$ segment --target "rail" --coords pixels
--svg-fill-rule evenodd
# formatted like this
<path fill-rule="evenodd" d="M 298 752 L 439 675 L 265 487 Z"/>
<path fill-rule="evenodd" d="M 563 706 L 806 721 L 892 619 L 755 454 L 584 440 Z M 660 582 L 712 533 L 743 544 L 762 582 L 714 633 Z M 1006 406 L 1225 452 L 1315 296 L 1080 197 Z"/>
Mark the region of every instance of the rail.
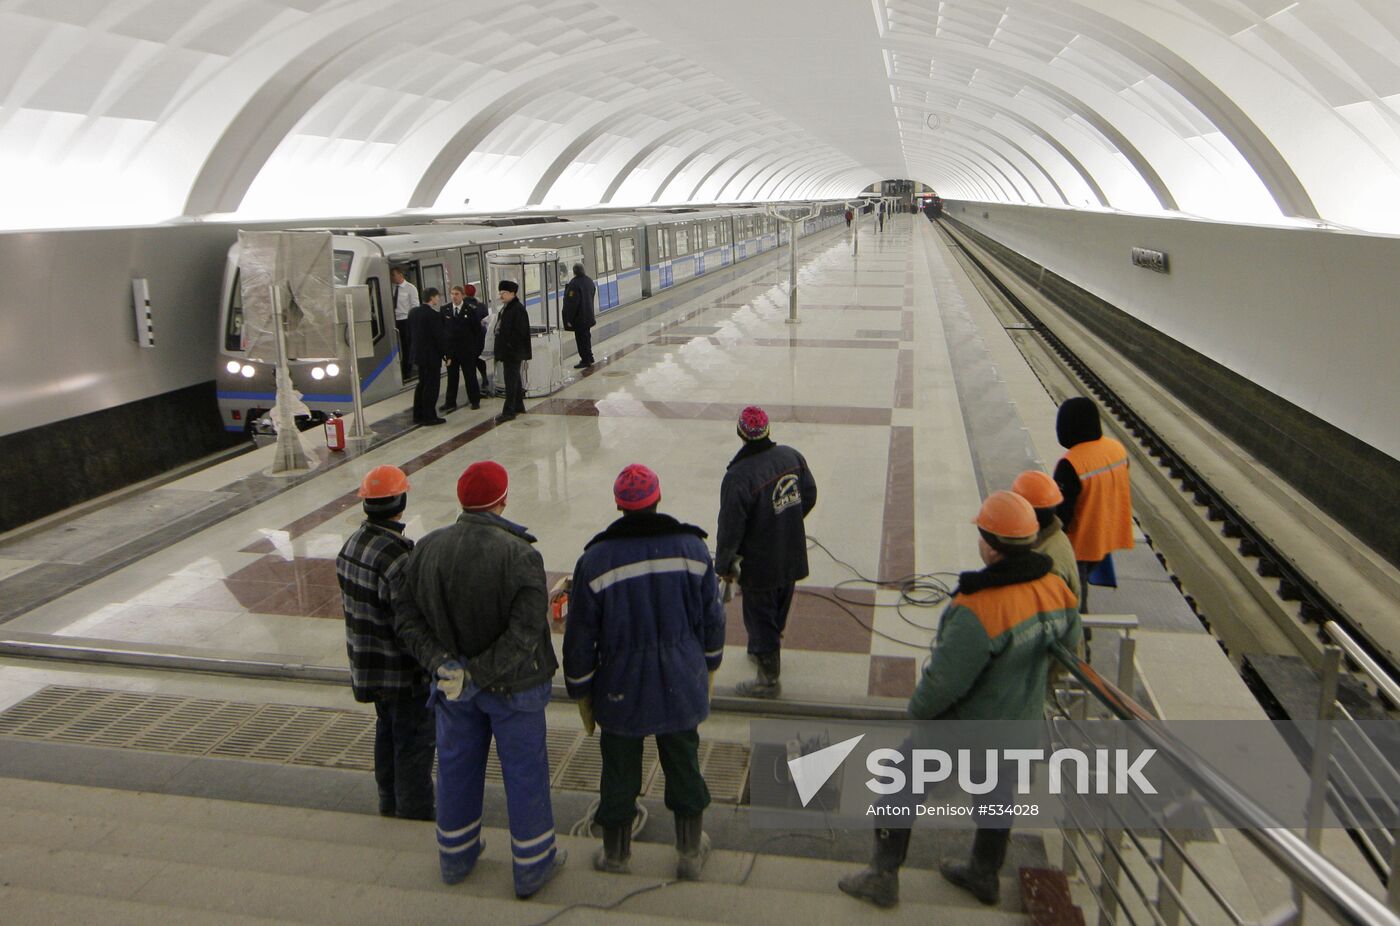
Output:
<path fill-rule="evenodd" d="M 1295 834 L 1211 766 L 1132 697 L 1135 668 L 1135 641 L 1125 634 L 1119 641 L 1118 683 L 1110 682 L 1075 654 L 1056 644 L 1051 654 L 1068 671 L 1081 690 L 1056 691 L 1057 718 L 1052 723 L 1074 725 L 1087 718 L 1091 698 L 1110 715 L 1130 725 L 1134 733 L 1159 752 L 1198 793 L 1294 884 L 1295 898 L 1257 922 L 1280 926 L 1302 922 L 1303 895 L 1337 922 L 1359 926 L 1400 926 L 1400 916 L 1325 858 L 1316 847 Z M 1154 832 L 1159 842 L 1155 856 L 1139 831 L 1126 827 L 1084 829 L 1072 806 L 1068 810 L 1073 825 L 1065 827 L 1065 868 L 1072 875 L 1076 866 L 1084 872 L 1098 905 L 1100 926 L 1123 921 L 1137 924 L 1139 917 L 1158 926 L 1173 926 L 1183 920 L 1192 924 L 1216 921 L 1220 915 L 1236 925 L 1248 922 L 1186 849 L 1187 833 L 1175 832 L 1166 819 L 1159 819 Z M 1188 904 L 1187 872 L 1199 883 L 1218 912 L 1211 918 Z M 1150 877 L 1144 877 L 1129 864 L 1125 838 L 1138 850 L 1136 863 L 1146 863 Z M 1138 908 L 1127 905 L 1131 896 L 1137 897 Z"/>

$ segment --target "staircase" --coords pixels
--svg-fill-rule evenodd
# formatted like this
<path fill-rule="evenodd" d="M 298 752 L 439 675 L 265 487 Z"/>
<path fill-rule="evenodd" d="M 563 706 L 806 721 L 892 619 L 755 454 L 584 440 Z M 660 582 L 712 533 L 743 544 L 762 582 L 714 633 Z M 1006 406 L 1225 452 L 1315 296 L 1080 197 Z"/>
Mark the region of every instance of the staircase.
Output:
<path fill-rule="evenodd" d="M 371 816 L 0 778 L 0 906 L 6 926 L 61 923 L 140 924 L 406 924 L 489 923 L 493 926 L 532 926 L 543 922 L 633 924 L 717 923 L 774 926 L 838 923 L 953 923 L 983 926 L 1029 922 L 1028 917 L 981 906 L 928 871 L 907 870 L 902 879 L 902 904 L 893 911 L 880 911 L 840 894 L 835 880 L 855 867 L 848 863 L 726 851 L 713 852 L 701 882 L 664 884 L 674 876 L 674 850 L 656 843 L 634 843 L 631 876 L 601 875 L 590 868 L 597 841 L 560 836 L 571 857 L 565 870 L 530 902 L 516 901 L 511 889 L 507 832 L 486 829 L 486 852 L 466 882 L 449 888 L 439 881 L 432 825 Z M 1016 881 L 1003 878 L 1003 897 L 1016 897 Z M 614 909 L 600 910 L 637 891 Z"/>

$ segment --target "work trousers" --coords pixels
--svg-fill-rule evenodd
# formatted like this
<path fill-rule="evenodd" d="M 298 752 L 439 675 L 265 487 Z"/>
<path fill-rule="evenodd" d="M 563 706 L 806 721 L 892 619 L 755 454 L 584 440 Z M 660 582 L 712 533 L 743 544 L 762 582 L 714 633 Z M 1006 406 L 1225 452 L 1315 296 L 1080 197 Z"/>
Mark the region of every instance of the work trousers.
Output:
<path fill-rule="evenodd" d="M 375 699 L 376 722 L 374 749 L 376 783 L 378 787 L 380 813 L 410 819 L 433 819 L 433 788 L 431 778 L 435 736 L 433 711 L 427 706 L 427 695 L 425 691 L 407 692 Z"/>
<path fill-rule="evenodd" d="M 1077 561 L 1080 584 L 1080 593 L 1078 605 L 1078 610 L 1081 615 L 1089 613 L 1089 606 L 1090 588 L 1089 575 L 1103 560 L 1098 561 Z"/>
<path fill-rule="evenodd" d="M 414 422 L 425 422 L 437 418 L 437 401 L 439 396 L 441 383 L 441 359 L 439 358 L 434 362 L 419 364 L 419 376 L 414 395 Z"/>
<path fill-rule="evenodd" d="M 599 806 L 593 820 L 602 827 L 630 827 L 636 812 L 636 802 L 642 787 L 642 762 L 644 737 L 627 737 L 604 731 L 600 735 L 602 762 Z M 675 732 L 655 736 L 661 767 L 665 774 L 665 805 L 677 818 L 699 817 L 710 803 L 710 794 L 699 767 L 698 754 L 699 738 L 697 730 Z"/>
<path fill-rule="evenodd" d="M 457 405 L 458 384 L 460 379 L 465 379 L 466 392 L 469 403 L 474 406 L 479 405 L 481 398 L 481 389 L 473 366 L 474 358 L 454 356 L 448 368 L 445 404 L 449 406 Z"/>
<path fill-rule="evenodd" d="M 400 362 L 402 378 L 406 382 L 412 375 L 411 349 L 411 330 L 407 319 L 395 319 L 395 325 L 397 330 L 400 355 Z"/>
<path fill-rule="evenodd" d="M 591 327 L 589 328 L 575 328 L 574 333 L 580 362 L 591 365 L 595 362 L 592 351 L 591 340 Z"/>
<path fill-rule="evenodd" d="M 511 361 L 501 361 L 505 383 L 505 395 L 502 415 L 525 414 L 524 397 L 524 389 L 521 373 L 522 361 L 513 360 Z"/>
<path fill-rule="evenodd" d="M 747 652 L 756 656 L 779 651 L 792 602 L 796 583 L 792 583 L 772 589 L 755 589 L 743 588 L 741 597 L 744 623 L 748 638 Z"/>
<path fill-rule="evenodd" d="M 504 780 L 516 894 L 534 894 L 553 865 L 556 852 L 546 740 L 545 708 L 550 699 L 551 685 L 547 683 L 512 694 L 496 694 L 469 687 L 458 701 L 449 700 L 435 689 L 431 702 L 436 714 L 439 765 L 437 819 L 437 837 L 443 873 L 464 876 L 473 868 L 482 851 L 481 830 L 487 757 L 493 737 Z"/>

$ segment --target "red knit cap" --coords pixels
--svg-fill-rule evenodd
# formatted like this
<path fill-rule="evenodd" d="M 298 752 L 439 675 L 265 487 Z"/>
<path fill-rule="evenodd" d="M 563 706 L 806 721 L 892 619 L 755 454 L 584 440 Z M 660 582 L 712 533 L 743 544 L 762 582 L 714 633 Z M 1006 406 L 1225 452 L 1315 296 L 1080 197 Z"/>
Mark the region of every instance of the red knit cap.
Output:
<path fill-rule="evenodd" d="M 467 284 L 463 287 L 464 291 L 464 295 L 469 298 L 474 297 L 477 291 L 475 286 L 471 284 Z"/>
<path fill-rule="evenodd" d="M 630 511 L 645 509 L 659 502 L 661 496 L 659 476 L 647 467 L 639 464 L 631 464 L 622 470 L 616 479 L 614 485 L 614 496 L 618 508 Z"/>
<path fill-rule="evenodd" d="M 465 510 L 473 511 L 486 510 L 494 507 L 505 499 L 508 487 L 508 475 L 504 467 L 493 461 L 480 461 L 470 465 L 462 474 L 457 483 L 457 494 L 461 507 Z"/>
<path fill-rule="evenodd" d="M 738 421 L 738 429 L 742 437 L 746 440 L 757 440 L 767 436 L 769 432 L 769 416 L 762 408 L 755 406 L 748 406 L 741 411 Z"/>

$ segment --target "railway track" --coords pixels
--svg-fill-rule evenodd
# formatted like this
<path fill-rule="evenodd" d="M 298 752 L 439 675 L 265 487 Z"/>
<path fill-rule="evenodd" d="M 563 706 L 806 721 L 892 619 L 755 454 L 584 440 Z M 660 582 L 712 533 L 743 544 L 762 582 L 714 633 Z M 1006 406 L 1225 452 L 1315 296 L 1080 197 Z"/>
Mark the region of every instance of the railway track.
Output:
<path fill-rule="evenodd" d="M 1308 558 L 1321 552 L 1313 544 L 1283 543 L 1260 524 L 1261 492 L 1240 492 L 1237 479 L 1223 479 L 1222 474 L 1257 471 L 1258 464 L 1202 422 L 1191 422 L 1200 433 L 1193 438 L 1183 423 L 1197 417 L 1122 359 L 1110 353 L 1069 316 L 956 225 L 943 218 L 937 228 L 1055 400 L 1076 394 L 1092 395 L 1106 411 L 1105 424 L 1118 432 L 1134 458 L 1134 506 L 1151 544 L 1207 630 L 1212 631 L 1236 665 L 1247 671 L 1244 657 L 1251 653 L 1299 656 L 1314 668 L 1319 664 L 1326 636 L 1322 625 L 1333 620 L 1358 641 L 1367 654 L 1393 676 L 1398 668 L 1390 651 L 1377 643 L 1332 590 L 1341 582 L 1372 582 L 1375 565 L 1364 562 L 1347 574 L 1345 552 L 1317 565 Z M 1377 581 L 1370 600 L 1394 605 L 1393 588 Z M 1355 682 L 1374 692 L 1374 686 L 1349 657 L 1345 664 Z M 1326 583 L 1315 578 L 1320 573 L 1330 576 Z"/>

